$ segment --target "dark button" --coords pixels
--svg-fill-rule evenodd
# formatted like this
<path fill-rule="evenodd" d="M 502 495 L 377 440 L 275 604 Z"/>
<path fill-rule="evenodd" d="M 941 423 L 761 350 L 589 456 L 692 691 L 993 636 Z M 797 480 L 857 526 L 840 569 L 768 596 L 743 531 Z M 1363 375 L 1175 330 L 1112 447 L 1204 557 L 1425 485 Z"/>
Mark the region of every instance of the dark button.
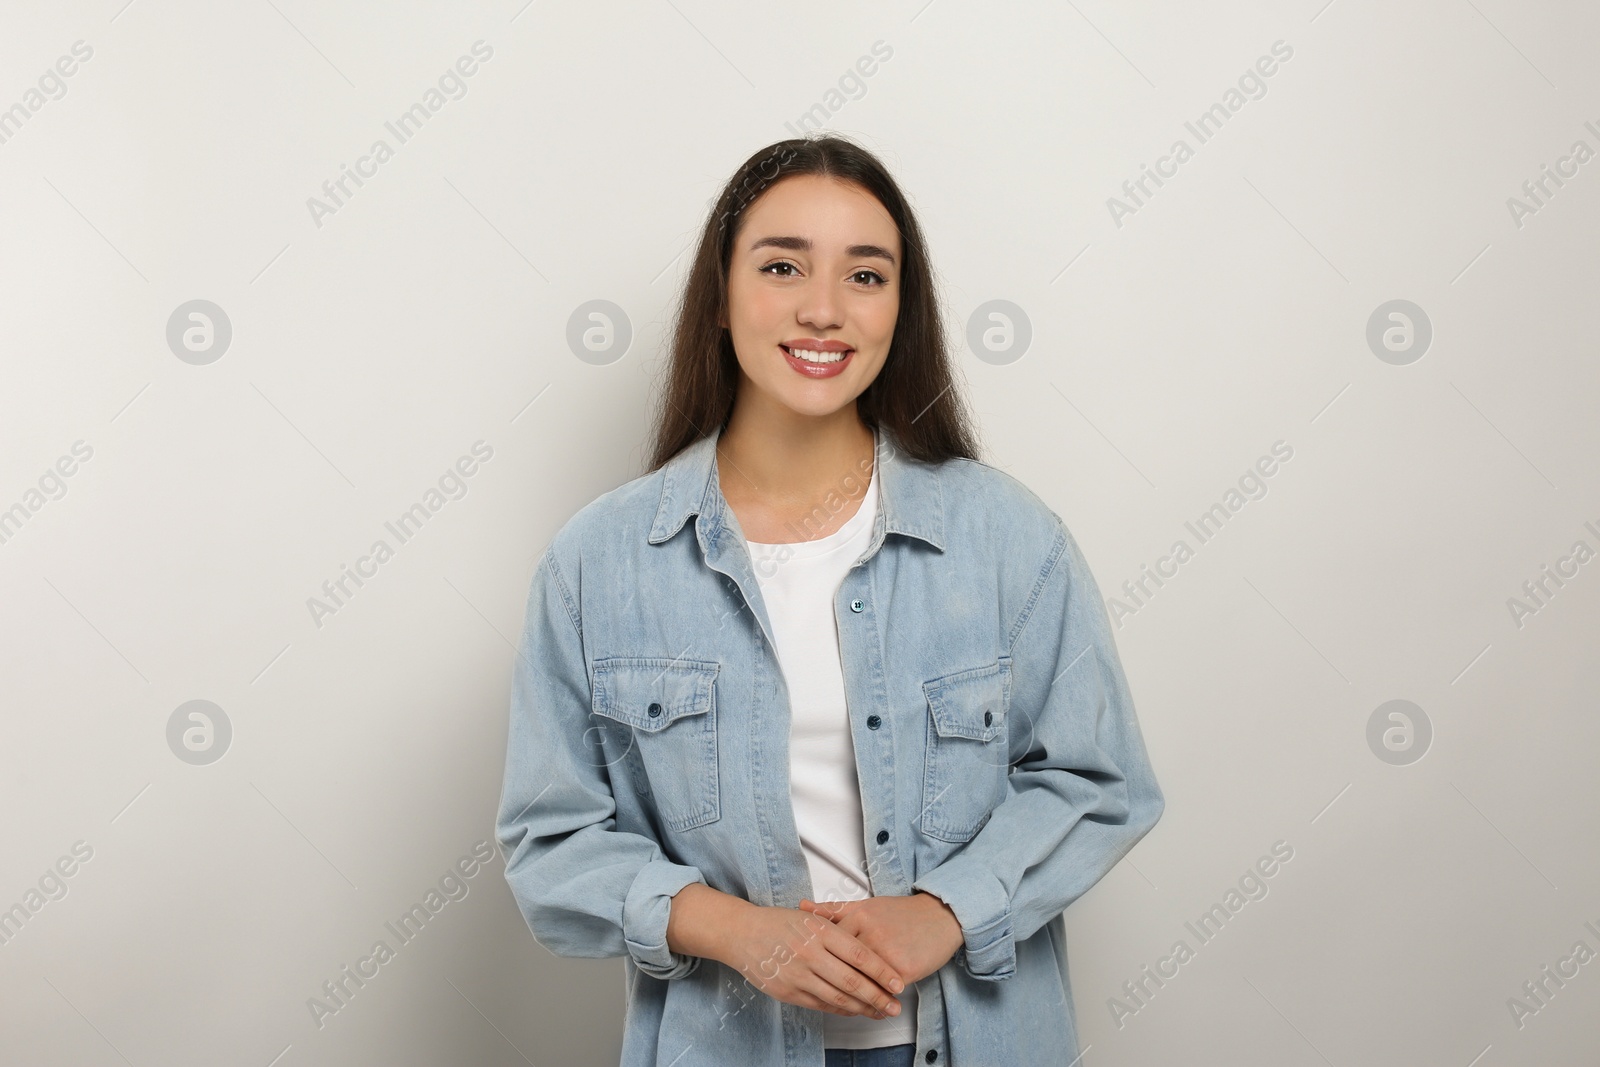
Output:
<path fill-rule="evenodd" d="M 662 713 L 662 704 L 653 701 L 648 707 L 647 712 L 650 717 L 659 717 Z"/>
<path fill-rule="evenodd" d="M 864 610 L 864 601 L 860 599 L 855 599 L 850 602 L 850 607 L 853 612 L 859 613 Z"/>
<path fill-rule="evenodd" d="M 866 721 L 868 728 L 875 730 L 879 729 L 881 724 L 881 720 L 880 716 L 873 714 L 868 717 Z"/>
<path fill-rule="evenodd" d="M 992 723 L 992 713 L 986 710 L 984 714 L 984 721 L 986 726 L 991 725 Z"/>
<path fill-rule="evenodd" d="M 879 844 L 883 844 L 887 842 L 889 838 L 889 834 L 887 830 L 880 830 L 876 836 L 876 839 Z"/>
<path fill-rule="evenodd" d="M 938 1053 L 936 1049 L 929 1049 L 924 1058 L 926 1063 L 932 1063 L 936 1061 L 938 1057 Z"/>

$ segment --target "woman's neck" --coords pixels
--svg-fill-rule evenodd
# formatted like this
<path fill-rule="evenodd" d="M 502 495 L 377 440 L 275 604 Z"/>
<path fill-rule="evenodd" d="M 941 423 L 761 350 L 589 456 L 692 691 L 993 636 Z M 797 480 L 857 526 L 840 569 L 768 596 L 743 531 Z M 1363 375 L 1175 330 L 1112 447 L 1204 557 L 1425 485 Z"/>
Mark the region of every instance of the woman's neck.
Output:
<path fill-rule="evenodd" d="M 811 518 L 807 528 L 815 526 L 819 509 L 829 517 L 814 536 L 826 536 L 854 515 L 869 483 L 875 460 L 873 431 L 861 423 L 853 405 L 826 419 L 780 416 L 762 419 L 737 409 L 717 443 L 719 485 L 748 539 L 778 543 L 795 538 L 772 535 Z M 836 506 L 841 498 L 850 501 L 842 510 Z"/>

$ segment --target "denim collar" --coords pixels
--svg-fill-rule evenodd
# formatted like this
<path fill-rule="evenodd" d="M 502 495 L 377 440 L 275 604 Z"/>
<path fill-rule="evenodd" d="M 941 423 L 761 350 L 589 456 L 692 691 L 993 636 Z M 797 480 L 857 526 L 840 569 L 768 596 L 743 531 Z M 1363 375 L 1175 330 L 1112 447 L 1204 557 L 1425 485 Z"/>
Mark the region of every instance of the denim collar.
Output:
<path fill-rule="evenodd" d="M 943 497 L 939 466 L 915 460 L 891 442 L 891 435 L 882 430 L 876 432 L 875 462 L 879 483 L 879 505 L 873 540 L 875 546 L 881 534 L 896 533 L 922 540 L 942 552 L 944 548 Z M 663 479 L 659 506 L 647 540 L 656 545 L 671 538 L 693 514 L 701 517 L 702 534 L 713 543 L 723 526 L 727 505 L 717 477 L 716 448 L 721 428 L 682 449 L 662 467 Z"/>

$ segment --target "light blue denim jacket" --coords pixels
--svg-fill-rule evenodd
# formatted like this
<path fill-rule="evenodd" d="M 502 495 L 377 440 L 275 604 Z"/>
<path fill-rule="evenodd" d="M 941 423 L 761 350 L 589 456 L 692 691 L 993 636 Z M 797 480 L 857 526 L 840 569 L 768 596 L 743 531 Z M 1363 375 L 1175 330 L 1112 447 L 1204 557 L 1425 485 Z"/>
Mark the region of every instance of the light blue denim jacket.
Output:
<path fill-rule="evenodd" d="M 814 893 L 789 799 L 788 695 L 743 533 L 719 488 L 713 432 L 653 471 L 595 499 L 559 529 L 533 575 L 513 682 L 505 776 L 496 826 L 511 889 L 537 942 L 561 957 L 625 957 L 627 1010 L 621 1067 L 822 1067 L 824 1013 L 772 999 L 750 978 L 716 961 L 670 952 L 665 937 L 672 894 L 697 881 L 758 904 L 792 908 Z M 919 463 L 877 434 L 880 503 L 869 545 L 844 579 L 834 605 L 864 819 L 867 872 L 875 896 L 929 891 L 949 904 L 963 929 L 964 948 L 918 984 L 917 1062 L 957 1067 L 1066 1065 L 1079 1055 L 1062 915 L 1155 825 L 1163 809 L 1102 599 L 1084 557 L 1062 520 L 1016 479 L 976 460 Z"/>

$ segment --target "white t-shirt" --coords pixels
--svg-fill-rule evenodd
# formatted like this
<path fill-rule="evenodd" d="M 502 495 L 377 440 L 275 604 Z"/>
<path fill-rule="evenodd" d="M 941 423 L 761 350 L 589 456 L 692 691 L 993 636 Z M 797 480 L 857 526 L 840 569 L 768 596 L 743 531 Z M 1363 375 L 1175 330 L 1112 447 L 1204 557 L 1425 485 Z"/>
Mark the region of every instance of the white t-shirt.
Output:
<path fill-rule="evenodd" d="M 791 698 L 790 771 L 792 805 L 816 901 L 864 899 L 871 895 L 857 770 L 847 710 L 834 602 L 843 579 L 870 542 L 877 510 L 878 482 L 875 463 L 868 489 L 855 514 L 836 532 L 817 540 L 784 544 L 746 542 L 774 633 L 776 655 Z M 916 988 L 910 984 L 899 995 L 901 1014 L 880 1019 L 824 1014 L 824 1047 L 857 1049 L 916 1042 Z"/>

